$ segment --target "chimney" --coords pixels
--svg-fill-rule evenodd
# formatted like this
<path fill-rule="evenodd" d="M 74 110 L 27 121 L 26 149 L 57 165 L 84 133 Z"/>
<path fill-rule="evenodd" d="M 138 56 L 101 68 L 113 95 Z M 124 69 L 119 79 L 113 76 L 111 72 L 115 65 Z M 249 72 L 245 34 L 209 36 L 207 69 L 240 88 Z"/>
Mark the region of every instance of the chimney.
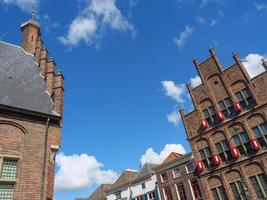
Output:
<path fill-rule="evenodd" d="M 25 51 L 34 55 L 35 55 L 35 51 L 37 47 L 38 40 L 40 37 L 40 27 L 39 23 L 35 20 L 35 13 L 32 13 L 32 19 L 30 19 L 25 22 L 21 25 L 22 37 L 22 47 Z"/>

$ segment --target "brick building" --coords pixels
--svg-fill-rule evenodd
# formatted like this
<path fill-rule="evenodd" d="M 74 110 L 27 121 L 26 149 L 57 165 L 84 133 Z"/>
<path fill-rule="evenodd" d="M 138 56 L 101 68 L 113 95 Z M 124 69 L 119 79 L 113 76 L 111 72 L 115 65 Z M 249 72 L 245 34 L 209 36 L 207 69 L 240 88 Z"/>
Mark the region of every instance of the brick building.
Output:
<path fill-rule="evenodd" d="M 202 186 L 200 181 L 197 177 L 195 170 L 195 163 L 191 152 L 184 155 L 182 155 L 175 153 L 171 153 L 162 164 L 156 167 L 155 170 L 157 176 L 157 180 L 160 192 L 161 200 L 178 200 L 176 199 L 183 200 L 192 199 L 199 200 L 203 198 L 202 191 Z"/>
<path fill-rule="evenodd" d="M 61 137 L 64 89 L 63 86 L 64 79 L 61 72 L 55 72 L 55 60 L 48 58 L 48 51 L 43 44 L 41 37 L 40 25 L 34 19 L 30 19 L 21 25 L 22 37 L 22 47 L 0 41 L 0 139 L 0 199 L 9 200 L 53 200 L 55 158 L 55 154 L 59 149 L 61 142 Z"/>
<path fill-rule="evenodd" d="M 227 68 L 223 69 L 213 49 L 210 50 L 211 57 L 200 63 L 194 58 L 194 62 L 203 83 L 193 89 L 189 83 L 188 89 L 193 101 L 195 109 L 186 115 L 182 109 L 180 112 L 193 153 L 195 159 L 198 172 L 203 185 L 203 191 L 206 199 L 224 200 L 229 199 L 267 199 L 267 180 L 266 176 L 267 168 L 267 126 L 266 119 L 267 109 L 266 105 L 267 101 L 267 83 L 266 62 L 263 61 L 264 72 L 252 78 L 248 74 L 237 54 L 233 54 L 234 64 Z"/>

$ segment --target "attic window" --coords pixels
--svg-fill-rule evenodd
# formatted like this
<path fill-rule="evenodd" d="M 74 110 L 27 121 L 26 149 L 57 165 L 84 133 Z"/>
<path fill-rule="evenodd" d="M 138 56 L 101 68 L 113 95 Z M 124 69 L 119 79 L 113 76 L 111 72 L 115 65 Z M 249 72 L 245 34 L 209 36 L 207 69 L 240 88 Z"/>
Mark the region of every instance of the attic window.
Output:
<path fill-rule="evenodd" d="M 31 37 L 31 41 L 33 41 L 33 34 Z"/>
<path fill-rule="evenodd" d="M 218 85 L 218 81 L 214 81 L 214 85 Z"/>

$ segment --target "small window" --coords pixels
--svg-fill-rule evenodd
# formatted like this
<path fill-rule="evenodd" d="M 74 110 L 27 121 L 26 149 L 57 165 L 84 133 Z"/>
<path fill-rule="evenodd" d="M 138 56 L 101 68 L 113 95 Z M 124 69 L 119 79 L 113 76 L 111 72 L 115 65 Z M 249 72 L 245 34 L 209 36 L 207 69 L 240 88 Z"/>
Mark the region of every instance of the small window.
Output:
<path fill-rule="evenodd" d="M 162 173 L 161 176 L 161 181 L 164 182 L 168 181 L 168 178 L 167 173 Z"/>
<path fill-rule="evenodd" d="M 3 179 L 8 180 L 12 180 L 16 179 L 17 171 L 17 160 L 4 159 L 3 162 L 1 177 Z"/>
<path fill-rule="evenodd" d="M 248 134 L 244 131 L 242 132 L 241 132 L 233 136 L 233 139 L 241 155 L 242 153 L 242 155 L 251 154 L 253 152 L 251 146 L 249 142 L 249 138 Z"/>
<path fill-rule="evenodd" d="M 181 175 L 181 173 L 178 167 L 174 169 L 173 170 L 173 174 L 174 178 L 180 177 Z"/>
<path fill-rule="evenodd" d="M 142 195 L 138 196 L 137 195 L 136 200 L 144 200 Z"/>
<path fill-rule="evenodd" d="M 229 97 L 225 98 L 226 99 L 220 101 L 219 103 L 221 110 L 226 118 L 229 118 L 235 115 L 236 113 L 236 111 L 233 105 L 232 101 L 230 97 Z"/>
<path fill-rule="evenodd" d="M 258 141 L 262 147 L 267 148 L 267 123 L 263 123 L 265 124 L 262 124 L 253 128 L 252 129 Z"/>
<path fill-rule="evenodd" d="M 258 199 L 265 199 L 267 196 L 267 179 L 266 174 L 263 173 L 261 174 L 250 177 L 250 181 L 251 181 L 253 187 Z"/>
<path fill-rule="evenodd" d="M 200 156 L 204 165 L 205 165 L 205 168 L 209 169 L 213 167 L 214 166 L 213 163 L 211 155 L 212 153 L 210 147 L 206 147 L 200 150 L 199 151 Z"/>
<path fill-rule="evenodd" d="M 237 199 L 244 200 L 248 200 L 248 199 L 245 192 L 245 188 L 247 188 L 247 186 L 245 186 L 244 181 L 243 183 L 240 179 L 239 181 L 237 181 L 230 183 L 230 188 L 231 186 L 232 193 L 236 200 Z"/>
<path fill-rule="evenodd" d="M 211 189 L 214 199 L 215 200 L 228 200 L 228 198 L 226 194 L 225 188 L 223 186 L 219 186 L 219 187 Z"/>
<path fill-rule="evenodd" d="M 3 199 L 4 200 L 11 200 L 13 199 L 14 185 L 12 184 L 0 184 L 0 194 L 1 200 Z"/>
<path fill-rule="evenodd" d="M 145 189 L 146 188 L 146 184 L 144 183 L 142 183 L 142 189 Z"/>
<path fill-rule="evenodd" d="M 183 184 L 181 183 L 176 185 L 178 193 L 179 199 L 180 200 L 187 200 L 185 189 Z"/>
<path fill-rule="evenodd" d="M 206 120 L 210 126 L 214 125 L 215 123 L 215 125 L 219 123 L 219 120 L 217 118 L 216 112 L 213 106 L 211 106 L 208 108 L 203 110 L 204 115 Z"/>
<path fill-rule="evenodd" d="M 198 184 L 197 179 L 192 179 L 194 180 L 190 180 L 190 182 L 193 194 L 195 200 L 201 200 L 202 198 L 201 192 Z"/>
<path fill-rule="evenodd" d="M 191 173 L 195 171 L 195 164 L 194 166 L 193 162 L 190 162 L 186 164 L 186 169 L 187 173 Z"/>
<path fill-rule="evenodd" d="M 115 193 L 116 200 L 119 199 L 121 199 L 121 191 L 119 191 Z"/>
<path fill-rule="evenodd" d="M 235 94 L 237 98 L 243 109 L 249 109 L 255 106 L 255 102 L 256 103 L 249 89 L 247 88 L 244 89 L 236 93 Z"/>
<path fill-rule="evenodd" d="M 151 200 L 156 200 L 156 195 L 155 191 L 150 191 L 152 192 L 148 192 L 148 199 Z"/>
<path fill-rule="evenodd" d="M 225 140 L 223 140 L 215 144 L 217 151 L 223 163 L 224 162 L 231 160 L 231 153 L 229 147 L 229 143 Z"/>
<path fill-rule="evenodd" d="M 166 187 L 165 189 L 164 187 L 165 200 L 173 200 L 171 189 L 170 187 Z"/>

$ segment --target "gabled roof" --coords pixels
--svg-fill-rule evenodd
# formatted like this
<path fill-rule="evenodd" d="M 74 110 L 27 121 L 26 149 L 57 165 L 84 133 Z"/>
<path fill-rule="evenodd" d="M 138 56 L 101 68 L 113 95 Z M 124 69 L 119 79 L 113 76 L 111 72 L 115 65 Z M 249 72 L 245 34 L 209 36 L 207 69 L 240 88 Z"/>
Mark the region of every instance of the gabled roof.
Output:
<path fill-rule="evenodd" d="M 165 163 L 171 161 L 180 157 L 184 155 L 179 153 L 173 152 L 169 154 L 169 156 L 162 162 Z"/>
<path fill-rule="evenodd" d="M 44 78 L 40 74 L 37 63 L 35 61 L 33 55 L 26 53 L 21 47 L 0 41 L 0 104 L 9 106 L 41 113 L 50 114 L 54 115 L 53 110 L 53 103 L 51 98 L 46 89 Z"/>
<path fill-rule="evenodd" d="M 137 172 L 135 171 L 125 170 L 114 183 L 108 191 L 113 190 L 115 190 L 123 186 L 128 184 L 137 176 Z"/>
<path fill-rule="evenodd" d="M 141 169 L 138 173 L 134 180 L 132 181 L 137 181 L 150 175 L 153 175 L 155 173 L 154 170 L 155 167 L 159 165 L 156 164 L 147 163 L 143 165 Z"/>

